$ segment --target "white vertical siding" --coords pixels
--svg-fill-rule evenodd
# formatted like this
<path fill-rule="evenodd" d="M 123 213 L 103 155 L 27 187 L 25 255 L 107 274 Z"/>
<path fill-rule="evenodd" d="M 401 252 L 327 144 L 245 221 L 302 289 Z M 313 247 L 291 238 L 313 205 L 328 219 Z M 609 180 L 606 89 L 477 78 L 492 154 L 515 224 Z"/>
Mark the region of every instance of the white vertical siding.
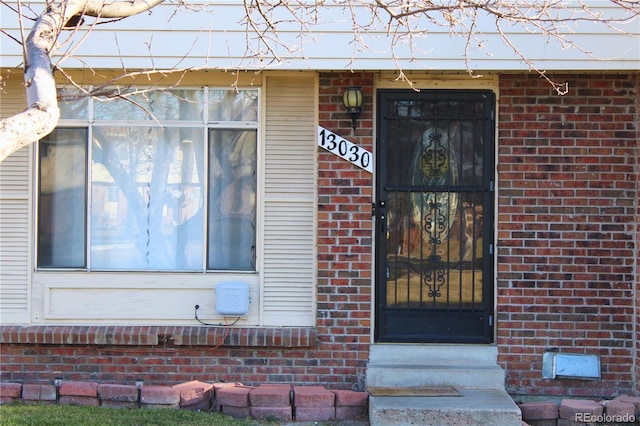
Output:
<path fill-rule="evenodd" d="M 291 325 L 302 326 L 315 324 L 315 276 L 316 253 L 315 249 L 316 153 L 315 128 L 316 124 L 317 86 L 315 75 L 292 75 L 266 77 L 265 173 L 264 207 L 263 314 L 262 325 Z"/>
<path fill-rule="evenodd" d="M 29 210 L 29 198 L 30 148 L 26 147 L 13 154 L 0 164 L 0 322 L 4 324 L 11 323 L 28 323 L 29 306 L 28 302 L 30 273 L 29 262 L 30 215 Z"/>
<path fill-rule="evenodd" d="M 11 155 L 0 164 L 0 323 L 24 323 L 29 321 L 29 310 L 30 250 L 29 246 L 30 232 L 30 183 L 31 147 L 26 147 Z M 3 74 L 7 81 L 0 98 L 0 117 L 7 117 L 23 110 L 26 104 L 24 88 L 21 72 Z"/>

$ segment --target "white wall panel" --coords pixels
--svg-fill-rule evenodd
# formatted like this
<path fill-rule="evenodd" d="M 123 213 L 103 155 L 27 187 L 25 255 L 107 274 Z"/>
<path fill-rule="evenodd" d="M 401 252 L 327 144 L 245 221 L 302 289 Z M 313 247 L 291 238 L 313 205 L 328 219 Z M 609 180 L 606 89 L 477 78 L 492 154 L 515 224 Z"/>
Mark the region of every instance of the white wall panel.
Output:
<path fill-rule="evenodd" d="M 233 281 L 246 282 L 249 287 L 250 299 L 248 316 L 240 318 L 238 324 L 247 325 L 257 325 L 259 318 L 259 277 L 255 274 L 228 274 L 224 275 L 167 273 L 146 273 L 52 272 L 35 272 L 33 278 L 33 321 L 38 322 L 77 323 L 104 323 L 167 324 L 196 325 L 194 305 L 199 305 L 198 316 L 203 321 L 217 324 L 222 322 L 222 316 L 215 311 L 216 287 L 220 282 Z"/>

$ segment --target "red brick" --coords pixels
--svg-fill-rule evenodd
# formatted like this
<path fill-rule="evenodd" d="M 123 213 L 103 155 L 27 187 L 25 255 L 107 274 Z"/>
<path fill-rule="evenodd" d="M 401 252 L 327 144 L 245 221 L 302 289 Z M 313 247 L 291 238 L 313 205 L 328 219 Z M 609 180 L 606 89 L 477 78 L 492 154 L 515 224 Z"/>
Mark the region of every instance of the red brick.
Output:
<path fill-rule="evenodd" d="M 216 401 L 223 407 L 227 406 L 240 407 L 249 407 L 249 395 L 253 388 L 245 386 L 226 386 L 228 387 L 223 387 L 216 391 Z"/>
<path fill-rule="evenodd" d="M 65 396 L 60 396 L 59 403 L 63 405 L 86 406 L 100 406 L 99 401 L 97 397 L 82 396 L 72 395 Z"/>
<path fill-rule="evenodd" d="M 558 404 L 554 402 L 533 402 L 529 403 L 525 403 L 518 405 L 521 410 L 523 420 L 534 420 L 557 419 L 559 414 Z"/>
<path fill-rule="evenodd" d="M 56 391 L 55 386 L 51 385 L 31 384 L 24 384 L 22 390 L 22 400 L 27 401 L 56 401 Z"/>
<path fill-rule="evenodd" d="M 249 395 L 250 401 L 250 405 L 253 407 L 286 407 L 290 406 L 291 386 L 284 384 L 263 384 L 252 390 Z"/>
<path fill-rule="evenodd" d="M 368 410 L 367 406 L 335 406 L 335 420 L 359 420 L 365 418 L 368 414 Z"/>
<path fill-rule="evenodd" d="M 40 386 L 42 385 L 36 384 L 25 384 L 22 388 L 22 399 L 30 401 L 40 401 Z M 55 392 L 54 394 L 54 400 L 55 398 Z"/>
<path fill-rule="evenodd" d="M 261 420 L 276 420 L 282 422 L 288 422 L 292 421 L 292 406 L 285 407 L 281 406 L 275 407 L 267 407 L 257 406 L 259 407 L 251 406 L 251 415 L 254 419 Z"/>
<path fill-rule="evenodd" d="M 617 416 L 635 416 L 636 408 L 634 404 L 629 402 L 625 402 L 617 400 L 606 401 L 605 410 L 606 415 Z"/>
<path fill-rule="evenodd" d="M 158 405 L 178 405 L 180 401 L 180 392 L 168 386 L 143 386 L 141 390 L 141 401 L 143 404 Z"/>
<path fill-rule="evenodd" d="M 93 382 L 63 381 L 59 391 L 59 396 L 72 396 L 97 397 L 97 390 L 98 384 Z"/>
<path fill-rule="evenodd" d="M 16 398 L 20 398 L 22 393 L 22 384 L 18 383 L 0 383 L 0 397 Z"/>
<path fill-rule="evenodd" d="M 214 397 L 220 389 L 227 387 L 242 386 L 243 386 L 243 384 L 238 382 L 215 382 L 217 383 L 213 383 L 214 393 Z"/>
<path fill-rule="evenodd" d="M 197 405 L 200 407 L 204 407 L 203 403 L 207 403 L 210 405 L 206 409 L 210 407 L 213 396 L 213 384 L 210 384 L 198 381 L 191 381 L 172 386 L 172 388 L 178 390 L 180 393 L 180 403 L 181 407 L 188 407 L 193 405 Z"/>
<path fill-rule="evenodd" d="M 636 413 L 636 417 L 640 417 L 640 397 L 636 397 L 623 395 L 613 399 L 622 402 L 631 403 L 635 405 Z"/>
<path fill-rule="evenodd" d="M 218 400 L 218 394 L 220 390 L 227 387 L 242 386 L 242 383 L 236 382 L 217 382 L 213 384 L 214 396 L 212 409 L 215 411 L 220 412 L 222 411 L 222 407 Z"/>
<path fill-rule="evenodd" d="M 137 402 L 138 398 L 138 389 L 134 386 L 129 385 L 107 384 L 100 384 L 98 387 L 98 397 L 102 400 L 104 406 L 104 401 L 133 402 Z"/>
<path fill-rule="evenodd" d="M 334 420 L 336 411 L 335 407 L 327 407 L 323 406 L 317 407 L 296 407 L 295 412 L 295 417 L 296 421 L 327 421 Z"/>
<path fill-rule="evenodd" d="M 238 407 L 227 405 L 221 407 L 221 412 L 232 417 L 237 418 L 245 418 L 251 416 L 251 407 L 245 406 L 247 407 Z"/>
<path fill-rule="evenodd" d="M 296 408 L 301 407 L 333 407 L 335 404 L 335 394 L 327 390 L 321 386 L 294 386 L 294 403 Z"/>
<path fill-rule="evenodd" d="M 53 385 L 40 385 L 40 401 L 55 401 L 56 399 L 56 387 Z"/>
<path fill-rule="evenodd" d="M 601 415 L 603 412 L 603 406 L 594 401 L 589 400 L 563 399 L 560 405 L 559 412 L 559 417 L 566 420 L 575 421 L 576 417 L 576 414 L 593 416 L 594 415 Z"/>
<path fill-rule="evenodd" d="M 335 395 L 335 407 L 342 406 L 356 407 L 361 406 L 367 406 L 368 400 L 368 392 L 359 392 L 347 390 L 334 390 L 332 391 Z"/>
<path fill-rule="evenodd" d="M 210 411 L 212 406 L 212 401 L 210 400 L 203 400 L 199 402 L 185 406 L 182 406 L 181 404 L 180 408 L 183 409 L 194 411 Z"/>

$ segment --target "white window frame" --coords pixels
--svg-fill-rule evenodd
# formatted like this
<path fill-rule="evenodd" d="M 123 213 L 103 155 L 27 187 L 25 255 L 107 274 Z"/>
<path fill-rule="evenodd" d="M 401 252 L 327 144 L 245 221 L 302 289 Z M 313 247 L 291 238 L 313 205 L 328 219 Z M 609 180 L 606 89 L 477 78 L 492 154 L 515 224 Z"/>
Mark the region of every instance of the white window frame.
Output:
<path fill-rule="evenodd" d="M 206 270 L 206 261 L 201 271 L 94 271 L 87 269 L 37 269 L 37 244 L 33 244 L 32 301 L 31 322 L 69 323 L 158 325 L 166 322 L 194 325 L 195 304 L 199 306 L 198 317 L 206 322 L 223 324 L 223 317 L 216 313 L 214 292 L 218 282 L 245 281 L 249 286 L 249 313 L 238 320 L 237 325 L 260 326 L 261 292 L 263 221 L 264 150 L 263 125 L 264 94 L 260 86 L 239 86 L 238 89 L 258 90 L 258 113 L 257 122 L 213 122 L 208 120 L 208 90 L 230 90 L 228 86 L 186 87 L 179 90 L 204 90 L 203 99 L 204 118 L 197 124 L 191 122 L 179 123 L 185 126 L 203 127 L 206 145 L 209 139 L 209 129 L 255 129 L 257 138 L 256 155 L 256 223 L 255 236 L 256 248 L 255 271 L 232 271 Z M 93 123 L 89 120 L 78 120 L 62 119 L 57 127 L 88 127 L 90 142 Z M 34 184 L 33 235 L 37 236 L 38 189 L 37 179 L 38 173 L 33 173 Z M 110 125 L 131 125 L 131 122 L 113 120 Z M 204 179 L 203 191 L 208 198 L 208 179 Z M 34 157 L 34 171 L 39 169 L 37 151 Z M 86 161 L 90 167 L 91 154 L 89 144 Z M 205 168 L 208 174 L 208 155 L 205 155 Z M 87 183 L 92 179 L 88 168 Z M 87 229 L 86 239 L 91 238 Z M 86 208 L 89 216 L 90 203 Z M 203 247 L 203 257 L 207 256 Z M 86 189 L 90 193 L 90 184 Z M 88 244 L 86 250 L 90 252 Z"/>
<path fill-rule="evenodd" d="M 64 267 L 38 267 L 38 244 L 34 249 L 34 267 L 36 271 L 73 271 L 134 273 L 155 272 L 151 270 L 121 269 L 100 269 L 92 267 L 91 258 L 91 228 L 90 219 L 92 215 L 92 169 L 91 164 L 92 160 L 93 132 L 96 127 L 161 127 L 165 125 L 174 127 L 203 129 L 203 143 L 205 147 L 204 158 L 204 166 L 205 174 L 202 186 L 203 196 L 206 206 L 203 216 L 203 231 L 204 235 L 202 251 L 202 269 L 182 271 L 178 270 L 162 270 L 156 272 L 169 273 L 225 273 L 225 270 L 207 268 L 207 254 L 208 214 L 211 206 L 208 201 L 209 193 L 209 150 L 210 146 L 209 132 L 216 129 L 223 130 L 254 130 L 256 134 L 256 185 L 255 189 L 256 205 L 255 230 L 255 249 L 254 270 L 229 271 L 233 273 L 244 274 L 258 273 L 261 262 L 260 213 L 260 196 L 263 183 L 262 179 L 264 167 L 261 160 L 262 130 L 262 93 L 260 87 L 238 87 L 234 89 L 227 87 L 206 86 L 204 87 L 180 87 L 179 90 L 186 90 L 201 91 L 203 98 L 202 109 L 204 115 L 197 120 L 182 121 L 178 120 L 149 120 L 145 121 L 137 120 L 94 120 L 94 106 L 97 101 L 93 98 L 88 98 L 87 110 L 90 118 L 84 119 L 60 119 L 56 129 L 73 128 L 81 128 L 87 130 L 85 196 L 86 203 L 85 228 L 85 251 L 86 259 L 84 268 Z M 257 114 L 256 121 L 214 121 L 209 118 L 209 92 L 218 90 L 229 91 L 249 90 L 258 92 Z M 34 235 L 38 236 L 38 196 L 36 196 L 34 213 L 36 217 L 34 221 L 35 230 Z M 36 144 L 35 169 L 39 173 L 40 167 L 38 159 L 39 144 Z M 39 194 L 38 179 L 35 183 L 35 194 Z M 133 90 L 154 90 L 138 87 Z"/>

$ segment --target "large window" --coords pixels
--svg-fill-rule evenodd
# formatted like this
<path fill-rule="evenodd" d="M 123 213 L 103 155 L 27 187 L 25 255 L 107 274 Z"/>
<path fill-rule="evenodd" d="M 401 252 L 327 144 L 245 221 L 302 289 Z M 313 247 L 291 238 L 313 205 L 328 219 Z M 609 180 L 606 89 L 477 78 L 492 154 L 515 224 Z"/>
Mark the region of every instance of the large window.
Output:
<path fill-rule="evenodd" d="M 62 117 L 59 127 L 39 144 L 37 263 L 39 269 L 58 269 L 150 271 L 196 271 L 217 270 L 254 271 L 256 263 L 256 190 L 259 99 L 257 89 L 239 90 L 205 88 L 197 90 L 168 90 L 143 92 L 114 100 L 90 99 L 61 103 Z"/>

